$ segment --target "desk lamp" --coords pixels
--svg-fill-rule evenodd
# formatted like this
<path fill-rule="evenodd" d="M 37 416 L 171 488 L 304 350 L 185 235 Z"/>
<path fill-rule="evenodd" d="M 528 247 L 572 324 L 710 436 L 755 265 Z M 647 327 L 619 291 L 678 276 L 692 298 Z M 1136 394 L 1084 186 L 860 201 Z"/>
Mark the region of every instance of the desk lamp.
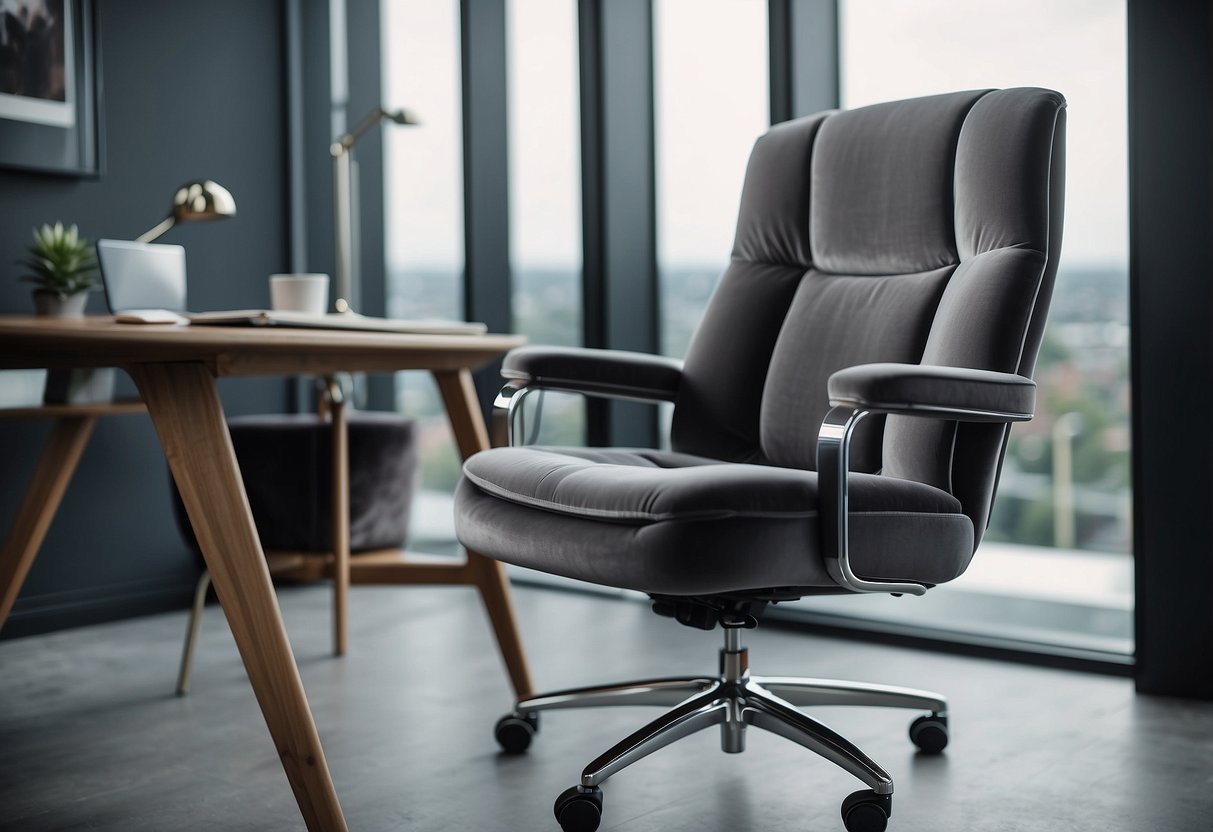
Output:
<path fill-rule="evenodd" d="M 210 180 L 196 180 L 184 184 L 176 191 L 169 214 L 165 219 L 135 240 L 140 243 L 149 243 L 157 239 L 179 222 L 219 219 L 235 215 L 236 207 L 233 197 L 227 189 Z"/>
<path fill-rule="evenodd" d="M 387 111 L 377 106 L 354 128 L 338 137 L 329 148 L 334 161 L 334 179 L 336 222 L 336 297 L 334 308 L 339 313 L 352 313 L 351 296 L 354 277 L 353 250 L 355 231 L 352 203 L 352 148 L 359 138 L 383 119 L 402 125 L 413 126 L 421 124 L 412 112 L 402 109 Z"/>

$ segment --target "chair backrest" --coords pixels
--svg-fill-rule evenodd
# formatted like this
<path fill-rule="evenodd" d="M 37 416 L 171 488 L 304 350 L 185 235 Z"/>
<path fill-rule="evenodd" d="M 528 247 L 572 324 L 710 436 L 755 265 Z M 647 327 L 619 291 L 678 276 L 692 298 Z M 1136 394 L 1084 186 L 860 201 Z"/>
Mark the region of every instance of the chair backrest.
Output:
<path fill-rule="evenodd" d="M 1033 374 L 1060 250 L 1064 183 L 1065 98 L 1049 89 L 1020 88 L 939 95 L 811 116 L 774 126 L 756 142 L 747 169 L 732 257 L 689 347 L 672 425 L 673 449 L 724 459 L 814 469 L 818 428 L 828 408 L 826 380 L 837 369 L 869 362 L 925 363 Z M 863 422 L 853 445 L 853 468 L 932 484 L 955 495 L 974 524 L 976 543 L 986 526 L 1008 433 L 1004 426 L 894 417 Z"/>

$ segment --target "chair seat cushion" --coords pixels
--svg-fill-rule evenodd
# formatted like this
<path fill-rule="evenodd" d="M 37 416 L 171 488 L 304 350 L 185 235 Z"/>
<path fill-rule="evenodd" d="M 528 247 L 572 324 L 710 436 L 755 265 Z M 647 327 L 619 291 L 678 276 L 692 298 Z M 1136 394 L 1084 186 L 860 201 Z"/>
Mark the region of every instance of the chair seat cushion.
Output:
<path fill-rule="evenodd" d="M 825 569 L 820 552 L 817 477 L 813 471 L 733 463 L 668 451 L 585 448 L 497 448 L 469 458 L 456 498 L 457 533 L 467 547 L 492 558 L 572 578 L 655 593 L 689 595 L 791 587 L 835 587 Z M 852 567 L 863 577 L 920 581 L 933 584 L 950 580 L 964 571 L 972 554 L 973 530 L 958 501 L 946 492 L 916 482 L 866 474 L 850 476 L 850 532 Z"/>

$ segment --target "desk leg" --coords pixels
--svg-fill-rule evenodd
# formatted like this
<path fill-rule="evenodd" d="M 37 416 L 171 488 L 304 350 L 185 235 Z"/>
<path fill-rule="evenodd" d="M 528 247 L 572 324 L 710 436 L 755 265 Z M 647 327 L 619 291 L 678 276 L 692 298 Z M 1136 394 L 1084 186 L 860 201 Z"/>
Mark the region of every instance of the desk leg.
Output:
<path fill-rule="evenodd" d="M 60 416 L 56 420 L 9 533 L 0 550 L 0 629 L 2 629 L 42 543 L 92 432 L 96 416 Z"/>
<path fill-rule="evenodd" d="M 287 637 L 239 472 L 214 380 L 205 365 L 198 363 L 134 365 L 129 370 L 146 403 L 258 701 L 309 831 L 342 832 L 347 829 Z"/>
<path fill-rule="evenodd" d="M 495 633 L 499 648 L 517 698 L 526 699 L 533 693 L 530 673 L 515 618 L 505 570 L 502 564 L 468 550 L 466 567 L 471 582 L 478 589 Z M 470 371 L 433 372 L 444 402 L 461 458 L 465 459 L 475 453 L 489 447 L 489 439 L 479 406 Z"/>

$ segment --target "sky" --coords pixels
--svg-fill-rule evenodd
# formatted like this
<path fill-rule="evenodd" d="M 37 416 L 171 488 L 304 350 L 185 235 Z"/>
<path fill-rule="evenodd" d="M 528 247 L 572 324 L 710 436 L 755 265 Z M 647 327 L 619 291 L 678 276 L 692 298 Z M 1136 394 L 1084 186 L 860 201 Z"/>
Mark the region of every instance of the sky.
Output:
<path fill-rule="evenodd" d="M 403 127 L 384 123 L 385 209 L 388 267 L 404 264 L 414 268 L 462 269 L 463 255 L 461 98 L 458 0 L 386 0 L 382 6 L 383 95 L 385 109 L 408 108 L 423 122 L 420 127 Z"/>
<path fill-rule="evenodd" d="M 1029 85 L 1055 88 L 1068 98 L 1067 204 L 1062 265 L 1124 265 L 1127 260 L 1127 138 L 1125 0 L 841 0 L 842 105 L 846 107 L 958 89 Z M 659 261 L 663 264 L 723 265 L 729 252 L 746 157 L 768 120 L 766 0 L 654 0 L 655 79 Z M 413 108 L 425 123 L 418 129 L 385 128 L 389 264 L 459 268 L 462 256 L 462 204 L 458 0 L 390 0 L 384 4 L 385 105 Z M 514 266 L 577 268 L 580 252 L 578 91 L 575 0 L 507 0 L 511 232 Z"/>
<path fill-rule="evenodd" d="M 848 107 L 937 92 L 990 87 L 1041 86 L 1057 90 L 1067 98 L 1067 183 L 1062 265 L 1114 265 L 1127 270 L 1128 244 L 1127 97 L 1126 8 L 1122 0 L 843 0 L 841 24 L 842 105 Z"/>

